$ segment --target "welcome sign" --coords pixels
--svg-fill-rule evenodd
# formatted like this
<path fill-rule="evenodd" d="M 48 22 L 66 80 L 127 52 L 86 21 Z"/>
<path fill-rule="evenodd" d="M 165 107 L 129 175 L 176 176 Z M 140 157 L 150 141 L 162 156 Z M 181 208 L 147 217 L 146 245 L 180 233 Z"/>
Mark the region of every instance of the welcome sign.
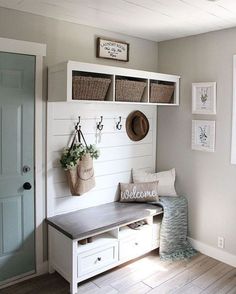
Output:
<path fill-rule="evenodd" d="M 129 44 L 124 42 L 111 40 L 99 38 L 97 38 L 97 57 L 102 58 L 110 59 L 114 59 L 120 61 L 128 62 L 129 60 Z"/>

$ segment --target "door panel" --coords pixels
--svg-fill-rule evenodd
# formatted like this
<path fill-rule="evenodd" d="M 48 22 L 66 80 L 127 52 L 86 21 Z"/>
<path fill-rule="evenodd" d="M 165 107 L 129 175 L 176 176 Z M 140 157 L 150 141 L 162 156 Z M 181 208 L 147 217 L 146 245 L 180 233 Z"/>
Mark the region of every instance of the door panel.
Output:
<path fill-rule="evenodd" d="M 23 82 L 23 71 L 14 69 L 13 70 L 1 69 L 0 72 L 0 87 L 5 88 L 12 88 L 10 89 L 18 88 L 22 88 Z"/>
<path fill-rule="evenodd" d="M 2 158 L 2 175 L 21 175 L 22 149 L 22 109 L 21 105 L 10 105 L 8 106 L 3 106 L 2 109 L 2 154 L 5 154 Z"/>
<path fill-rule="evenodd" d="M 22 244 L 22 221 L 21 217 L 22 213 L 21 196 L 17 196 L 15 197 L 9 197 L 5 199 L 3 199 L 1 204 L 2 206 L 2 210 L 3 214 L 2 219 L 2 228 L 3 232 L 2 233 L 3 239 L 2 254 L 4 255 L 13 253 L 15 251 L 19 250 Z"/>
<path fill-rule="evenodd" d="M 26 274 L 35 270 L 34 217 L 34 91 L 35 69 L 35 57 L 26 55 L 4 53 L 0 51 L 0 284 L 7 280 L 17 276 Z M 26 190 L 22 187 L 25 182 L 29 182 L 32 186 L 30 190 Z M 30 171 L 26 173 L 22 171 L 25 165 L 30 166 Z"/>

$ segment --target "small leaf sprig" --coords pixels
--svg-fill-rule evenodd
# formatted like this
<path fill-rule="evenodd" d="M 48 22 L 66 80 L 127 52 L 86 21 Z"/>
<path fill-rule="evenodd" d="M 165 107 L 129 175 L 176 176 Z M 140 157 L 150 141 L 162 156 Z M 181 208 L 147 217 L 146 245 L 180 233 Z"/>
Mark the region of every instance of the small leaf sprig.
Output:
<path fill-rule="evenodd" d="M 63 150 L 60 161 L 61 165 L 63 169 L 68 170 L 73 168 L 77 166 L 78 163 L 82 158 L 85 154 L 90 154 L 90 155 L 93 159 L 97 159 L 100 155 L 100 152 L 96 145 L 91 144 L 87 146 L 87 147 L 80 143 L 76 143 L 78 144 L 74 144 L 72 148 L 68 148 L 68 147 Z"/>

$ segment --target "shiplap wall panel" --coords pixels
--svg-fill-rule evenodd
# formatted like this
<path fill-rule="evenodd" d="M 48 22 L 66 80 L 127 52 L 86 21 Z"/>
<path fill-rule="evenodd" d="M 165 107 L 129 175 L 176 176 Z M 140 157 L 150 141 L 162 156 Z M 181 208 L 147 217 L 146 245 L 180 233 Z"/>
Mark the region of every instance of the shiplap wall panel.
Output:
<path fill-rule="evenodd" d="M 105 133 L 102 132 L 100 136 L 99 132 L 92 134 L 87 131 L 86 130 L 85 132 L 86 128 L 85 126 L 82 130 L 84 134 L 86 137 L 85 138 L 88 144 L 97 144 L 100 148 L 103 147 L 110 147 L 117 146 L 122 142 L 126 142 L 126 146 L 132 144 L 133 146 L 133 142 L 129 140 L 127 134 L 123 132 Z M 65 145 L 69 145 L 71 140 L 71 135 L 56 135 L 53 142 L 51 151 L 61 151 Z M 142 141 L 144 142 L 142 143 L 151 143 L 153 138 L 152 137 L 152 131 L 150 131 Z"/>
<path fill-rule="evenodd" d="M 125 159 L 132 157 L 148 156 L 152 156 L 153 151 L 152 148 L 153 148 L 152 143 L 148 143 L 150 144 L 139 144 L 129 145 L 108 147 L 100 148 L 100 157 L 95 161 L 98 162 L 110 161 L 114 160 Z M 56 151 L 51 153 L 52 155 L 52 167 L 60 167 L 60 165 L 59 158 L 60 160 L 61 151 Z"/>
<path fill-rule="evenodd" d="M 48 216 L 97 205 L 112 202 L 118 199 L 118 182 L 131 182 L 131 168 L 155 170 L 156 154 L 156 107 L 137 105 L 92 104 L 73 102 L 48 102 L 47 145 L 47 212 Z M 77 197 L 71 196 L 66 179 L 65 173 L 61 167 L 59 161 L 63 148 L 68 145 L 71 139 L 78 116 L 81 116 L 81 127 L 88 144 L 96 144 L 100 150 L 101 154 L 100 158 L 94 161 L 94 167 L 96 179 L 96 187 L 84 195 Z M 149 120 L 150 128 L 148 135 L 143 140 L 136 142 L 130 140 L 126 133 L 125 126 L 126 118 L 131 111 L 139 110 L 145 113 Z M 97 132 L 96 127 L 96 123 L 100 120 L 100 116 L 104 116 L 103 123 L 104 127 L 101 133 Z M 122 117 L 122 130 L 117 130 L 115 126 L 120 116 Z"/>
<path fill-rule="evenodd" d="M 136 161 L 137 162 L 134 162 L 134 158 L 130 158 L 111 161 L 106 161 L 102 162 L 94 161 L 94 168 L 96 171 L 96 176 L 98 177 L 109 176 L 110 174 L 114 174 L 124 172 L 126 172 L 130 170 L 130 165 L 132 165 L 132 167 L 136 169 L 145 168 L 149 168 L 152 164 L 152 156 L 145 156 L 143 157 L 138 157 Z M 59 167 L 51 169 L 52 173 L 51 179 L 54 184 L 59 183 L 66 182 L 66 176 L 64 170 L 60 167 Z M 124 161 L 126 161 L 126 165 L 124 165 Z"/>
<path fill-rule="evenodd" d="M 105 176 L 107 177 L 101 176 L 97 176 L 96 179 L 96 187 L 92 189 L 94 190 L 92 191 L 99 191 L 108 188 L 112 188 L 117 186 L 117 180 L 118 176 L 120 182 L 125 182 L 130 181 L 131 178 L 130 171 L 128 172 L 118 173 Z M 54 197 L 55 198 L 59 198 L 67 196 L 70 196 L 70 192 L 66 181 L 63 182 L 55 183 L 54 184 L 54 188 L 51 192 Z"/>
<path fill-rule="evenodd" d="M 113 202 L 117 199 L 118 195 L 118 185 L 117 187 L 109 188 L 99 191 L 91 191 L 88 193 L 82 196 L 76 197 L 63 197 L 55 199 L 52 199 L 52 204 L 56 209 L 54 214 L 58 214 L 62 213 L 79 209 L 82 209 L 94 206 L 111 202 Z"/>

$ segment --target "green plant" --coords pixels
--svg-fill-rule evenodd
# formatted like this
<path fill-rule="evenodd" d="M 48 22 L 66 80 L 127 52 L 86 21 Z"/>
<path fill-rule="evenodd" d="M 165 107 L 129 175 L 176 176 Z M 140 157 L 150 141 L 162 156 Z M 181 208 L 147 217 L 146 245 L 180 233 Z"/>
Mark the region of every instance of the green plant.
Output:
<path fill-rule="evenodd" d="M 80 143 L 76 143 L 78 144 L 74 144 L 72 148 L 65 148 L 61 156 L 60 162 L 63 169 L 67 170 L 70 169 L 74 168 L 85 154 L 90 154 L 90 155 L 93 159 L 97 159 L 99 157 L 100 153 L 96 146 L 91 144 L 87 146 L 87 147 Z"/>

